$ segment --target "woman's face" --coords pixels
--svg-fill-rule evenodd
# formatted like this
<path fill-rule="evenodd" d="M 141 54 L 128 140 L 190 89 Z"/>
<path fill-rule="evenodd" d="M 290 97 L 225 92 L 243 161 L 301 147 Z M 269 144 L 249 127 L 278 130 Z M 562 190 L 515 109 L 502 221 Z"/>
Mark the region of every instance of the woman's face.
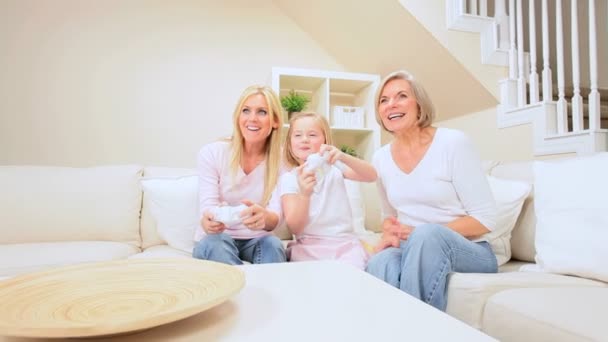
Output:
<path fill-rule="evenodd" d="M 293 125 L 290 139 L 291 149 L 293 154 L 300 163 L 303 163 L 307 158 L 311 154 L 319 152 L 321 145 L 325 143 L 325 136 L 321 127 L 320 128 L 315 119 L 311 117 L 302 117 L 291 124 Z"/>
<path fill-rule="evenodd" d="M 255 94 L 248 97 L 243 104 L 239 117 L 239 126 L 245 142 L 250 143 L 265 143 L 272 130 L 277 125 L 276 121 L 271 127 L 269 110 L 267 102 L 265 98 L 262 94 Z"/>
<path fill-rule="evenodd" d="M 416 127 L 419 115 L 419 106 L 408 81 L 401 79 L 393 79 L 385 84 L 380 97 L 378 111 L 383 123 L 387 130 L 394 132 Z"/>

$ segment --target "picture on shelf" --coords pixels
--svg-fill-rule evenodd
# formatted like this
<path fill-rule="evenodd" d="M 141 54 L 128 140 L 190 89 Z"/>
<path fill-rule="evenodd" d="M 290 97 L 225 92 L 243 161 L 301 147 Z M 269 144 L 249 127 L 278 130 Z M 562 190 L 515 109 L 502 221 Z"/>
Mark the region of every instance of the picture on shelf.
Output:
<path fill-rule="evenodd" d="M 288 114 L 288 119 L 291 119 L 292 113 L 298 112 L 302 112 L 306 107 L 310 101 L 310 99 L 304 95 L 298 94 L 295 90 L 291 90 L 288 95 L 281 97 L 281 104 Z"/>

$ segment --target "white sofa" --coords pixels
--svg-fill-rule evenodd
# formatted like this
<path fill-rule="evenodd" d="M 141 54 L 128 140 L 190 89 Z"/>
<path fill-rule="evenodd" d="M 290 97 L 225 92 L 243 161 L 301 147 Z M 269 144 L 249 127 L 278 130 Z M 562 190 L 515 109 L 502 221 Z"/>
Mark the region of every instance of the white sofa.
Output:
<path fill-rule="evenodd" d="M 126 165 L 88 168 L 40 167 L 32 166 L 0 166 L 0 279 L 24 273 L 68 264 L 128 258 L 161 257 L 191 257 L 188 252 L 170 247 L 159 234 L 155 219 L 150 212 L 150 200 L 142 190 L 142 178 L 169 179 L 195 175 L 194 170 Z M 451 274 L 449 283 L 447 313 L 503 341 L 575 341 L 608 340 L 608 326 L 604 323 L 608 313 L 608 284 L 594 280 L 546 273 L 518 271 L 520 267 L 535 261 L 535 217 L 533 200 L 531 195 L 525 202 L 511 238 L 512 260 L 500 267 L 500 274 Z M 496 177 L 519 180 L 533 183 L 532 162 L 517 163 L 487 163 L 488 173 Z M 192 197 L 184 197 L 176 200 L 188 200 Z"/>
<path fill-rule="evenodd" d="M 571 276 L 548 273 L 521 271 L 522 266 L 534 264 L 536 252 L 535 245 L 536 219 L 534 200 L 533 190 L 525 201 L 511 236 L 511 260 L 500 267 L 498 274 L 451 274 L 449 282 L 447 313 L 503 341 L 608 341 L 608 327 L 606 319 L 608 315 L 608 284 L 600 281 Z M 534 184 L 533 162 L 513 162 L 511 163 L 490 163 L 486 165 L 491 176 Z M 608 164 L 604 172 L 608 175 Z"/>

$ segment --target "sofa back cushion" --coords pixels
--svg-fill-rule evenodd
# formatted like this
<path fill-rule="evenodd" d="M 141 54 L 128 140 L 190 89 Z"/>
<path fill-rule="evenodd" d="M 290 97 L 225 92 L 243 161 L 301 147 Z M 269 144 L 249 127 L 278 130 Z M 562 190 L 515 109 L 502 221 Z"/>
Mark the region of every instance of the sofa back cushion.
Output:
<path fill-rule="evenodd" d="M 144 249 L 152 246 L 166 244 L 167 242 L 159 234 L 156 220 L 151 213 L 151 207 L 150 198 L 147 198 L 145 192 L 144 194 L 141 218 L 141 225 L 142 247 Z M 187 176 L 197 176 L 196 169 L 161 167 L 146 167 L 144 170 L 144 178 L 152 180 L 156 178 L 161 179 L 169 179 L 174 178 L 176 179 Z"/>
<path fill-rule="evenodd" d="M 534 201 L 533 190 L 524 202 L 519 217 L 516 222 L 511 234 L 511 248 L 512 258 L 523 261 L 534 262 L 536 253 L 535 244 L 536 217 L 534 209 Z M 528 161 L 524 162 L 505 162 L 495 166 L 491 169 L 490 174 L 495 177 L 522 181 L 533 185 L 534 181 L 533 161 Z"/>
<path fill-rule="evenodd" d="M 493 231 L 485 235 L 489 241 L 497 259 L 498 266 L 501 266 L 510 260 L 512 255 L 511 250 L 511 242 L 510 242 L 512 231 L 520 215 L 523 204 L 531 191 L 531 186 L 529 183 L 490 176 L 487 176 L 488 182 L 497 206 L 496 225 Z"/>
<path fill-rule="evenodd" d="M 536 162 L 534 171 L 536 178 L 535 204 L 537 216 L 536 245 L 537 252 L 536 259 L 539 268 L 547 272 L 558 273 L 595 279 L 608 282 L 608 250 L 605 245 L 608 240 L 608 202 L 606 198 L 608 191 L 608 182 L 606 178 L 608 171 L 608 153 L 603 152 L 588 156 L 548 162 Z"/>
<path fill-rule="evenodd" d="M 141 191 L 140 180 L 142 173 L 142 167 L 134 165 L 81 168 L 34 166 L 0 166 L 0 244 L 11 244 L 42 242 L 73 241 L 88 241 L 95 240 L 125 242 L 139 247 L 141 242 L 139 231 L 139 219 L 141 204 Z"/>

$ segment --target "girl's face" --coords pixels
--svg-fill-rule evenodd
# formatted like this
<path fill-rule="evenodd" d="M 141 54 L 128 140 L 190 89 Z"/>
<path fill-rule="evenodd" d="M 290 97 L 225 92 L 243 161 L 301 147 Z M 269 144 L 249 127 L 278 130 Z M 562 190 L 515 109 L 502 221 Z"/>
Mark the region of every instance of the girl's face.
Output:
<path fill-rule="evenodd" d="M 307 158 L 311 154 L 319 152 L 321 145 L 325 143 L 325 137 L 322 128 L 317 123 L 313 117 L 303 117 L 292 123 L 292 133 L 290 139 L 291 148 L 294 155 L 301 165 Z"/>
<path fill-rule="evenodd" d="M 247 98 L 243 104 L 239 117 L 239 126 L 244 140 L 248 143 L 265 143 L 267 138 L 270 134 L 273 127 L 271 127 L 269 110 L 267 102 L 265 98 L 262 94 L 254 94 Z M 276 121 L 273 126 L 277 125 Z"/>
<path fill-rule="evenodd" d="M 415 96 L 412 91 L 408 81 L 401 79 L 393 79 L 385 84 L 380 97 L 378 110 L 383 123 L 387 130 L 394 132 L 416 127 L 419 115 L 419 107 Z"/>

